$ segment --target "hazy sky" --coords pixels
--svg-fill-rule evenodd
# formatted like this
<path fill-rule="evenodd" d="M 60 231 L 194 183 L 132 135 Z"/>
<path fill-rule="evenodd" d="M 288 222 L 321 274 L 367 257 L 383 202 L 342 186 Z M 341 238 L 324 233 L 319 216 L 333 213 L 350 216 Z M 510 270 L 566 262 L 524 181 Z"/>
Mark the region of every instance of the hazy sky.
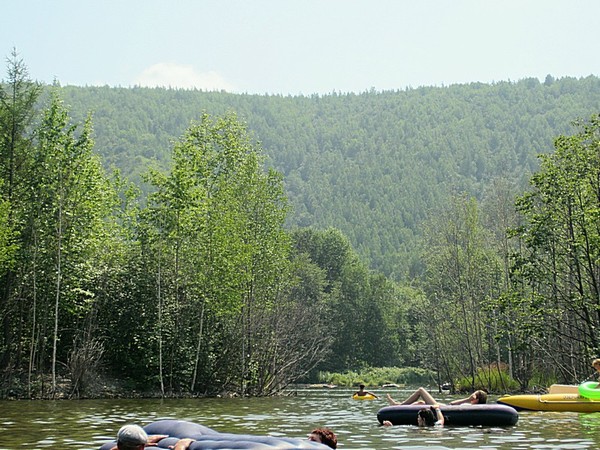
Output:
<path fill-rule="evenodd" d="M 33 79 L 50 83 L 56 79 L 63 85 L 168 86 L 247 93 L 302 94 L 391 90 L 481 81 L 487 83 L 533 77 L 544 79 L 548 73 L 555 77 L 600 75 L 600 0 L 0 0 L 0 51 L 5 59 L 15 47 L 27 66 Z M 5 63 L 0 72 L 0 78 L 6 79 Z"/>

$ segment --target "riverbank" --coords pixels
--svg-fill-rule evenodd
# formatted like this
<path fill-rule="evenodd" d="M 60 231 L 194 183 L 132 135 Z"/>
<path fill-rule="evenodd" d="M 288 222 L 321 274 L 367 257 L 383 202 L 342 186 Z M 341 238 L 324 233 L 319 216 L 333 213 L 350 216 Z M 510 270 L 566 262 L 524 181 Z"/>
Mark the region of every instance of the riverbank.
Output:
<path fill-rule="evenodd" d="M 149 399 L 172 398 L 202 398 L 206 395 L 188 392 L 172 392 L 164 393 L 154 390 L 147 391 L 134 388 L 128 383 L 120 380 L 103 377 L 98 377 L 92 382 L 83 387 L 78 386 L 66 377 L 58 377 L 56 381 L 56 388 L 53 389 L 51 376 L 45 376 L 27 385 L 23 383 L 14 383 L 10 388 L 2 387 L 0 396 L 1 400 L 62 400 L 85 399 Z M 224 393 L 222 397 L 232 397 L 235 395 Z"/>
<path fill-rule="evenodd" d="M 56 383 L 56 389 L 52 389 L 52 378 L 48 374 L 28 384 L 23 382 L 14 382 L 10 388 L 3 386 L 0 390 L 0 400 L 34 400 L 87 399 L 161 399 L 166 398 L 177 399 L 214 397 L 219 398 L 232 398 L 241 397 L 236 392 L 221 392 L 209 395 L 203 393 L 184 391 L 167 391 L 163 393 L 159 390 L 144 390 L 126 381 L 99 375 L 82 386 L 75 383 L 68 377 L 58 377 Z M 439 394 L 445 393 L 462 394 L 473 392 L 468 389 L 459 389 L 454 392 L 438 387 L 430 387 L 425 383 L 409 384 L 387 383 L 382 385 L 368 384 L 368 389 L 393 389 L 408 390 L 421 386 L 425 386 L 430 390 Z M 329 383 L 301 384 L 290 385 L 286 391 L 287 395 L 293 395 L 297 389 L 311 389 L 327 391 L 342 389 L 357 389 L 359 382 L 349 385 Z M 542 387 L 535 387 L 525 392 L 509 390 L 495 392 L 490 390 L 489 394 L 541 394 L 546 393 L 547 389 Z"/>

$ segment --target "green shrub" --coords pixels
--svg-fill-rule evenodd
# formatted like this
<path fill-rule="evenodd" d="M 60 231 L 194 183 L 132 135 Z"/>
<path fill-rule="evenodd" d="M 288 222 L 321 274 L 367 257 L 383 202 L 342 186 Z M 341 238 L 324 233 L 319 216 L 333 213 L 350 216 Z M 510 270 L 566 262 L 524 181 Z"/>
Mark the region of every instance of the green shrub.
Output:
<path fill-rule="evenodd" d="M 471 377 L 463 377 L 455 380 L 454 386 L 457 392 L 463 392 L 467 393 L 478 389 L 482 389 L 492 393 L 503 393 L 517 391 L 519 388 L 519 383 L 510 377 L 505 364 L 499 367 L 495 364 L 484 368 L 479 368 L 476 373 L 474 386 Z"/>
<path fill-rule="evenodd" d="M 349 371 L 343 373 L 319 372 L 318 377 L 319 382 L 323 383 L 334 384 L 338 386 L 353 387 L 362 384 L 369 386 L 381 386 L 385 384 L 412 385 L 427 385 L 433 382 L 435 383 L 434 372 L 426 369 L 409 367 L 405 368 L 393 367 L 384 367 L 382 368 L 365 368 L 359 372 Z"/>

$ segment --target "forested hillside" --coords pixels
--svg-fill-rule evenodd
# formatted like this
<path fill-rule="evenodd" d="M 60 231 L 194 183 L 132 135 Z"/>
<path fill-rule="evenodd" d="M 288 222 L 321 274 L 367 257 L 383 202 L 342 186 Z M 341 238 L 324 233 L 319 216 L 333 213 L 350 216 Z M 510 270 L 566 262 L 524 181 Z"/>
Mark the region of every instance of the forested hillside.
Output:
<path fill-rule="evenodd" d="M 282 392 L 289 383 L 369 368 L 381 369 L 380 383 L 407 383 L 406 374 L 429 369 L 438 384 L 447 380 L 458 389 L 483 388 L 496 392 L 581 380 L 589 370 L 589 361 L 599 356 L 600 296 L 600 127 L 598 78 L 519 82 L 317 97 L 268 97 L 153 89 L 47 88 L 29 79 L 24 63 L 13 52 L 0 97 L 0 397 L 55 397 L 67 385 L 71 395 L 98 395 L 104 376 L 135 389 L 167 395 L 268 395 Z M 104 169 L 103 165 L 117 165 L 146 191 Z M 367 265 L 357 250 L 370 257 L 370 264 L 402 280 L 397 283 Z M 415 369 L 394 377 L 387 368 Z"/>
<path fill-rule="evenodd" d="M 93 113 L 95 150 L 101 154 L 105 164 L 117 166 L 136 182 L 152 163 L 167 167 L 172 141 L 205 112 L 216 115 L 234 111 L 245 122 L 268 156 L 268 163 L 283 174 L 285 187 L 292 208 L 288 226 L 336 227 L 349 237 L 354 248 L 376 269 L 397 280 L 410 279 L 422 270 L 417 248 L 423 220 L 447 201 L 449 193 L 466 192 L 482 201 L 497 178 L 508 180 L 518 192 L 526 188 L 528 178 L 538 167 L 537 154 L 552 151 L 554 136 L 572 132 L 571 122 L 577 118 L 586 118 L 600 110 L 600 81 L 597 77 L 552 79 L 549 75 L 542 84 L 536 79 L 507 82 L 410 89 L 404 91 L 352 93 L 305 97 L 263 96 L 167 89 L 93 87 L 62 87 L 61 93 L 75 121 L 83 121 L 89 111 Z"/>

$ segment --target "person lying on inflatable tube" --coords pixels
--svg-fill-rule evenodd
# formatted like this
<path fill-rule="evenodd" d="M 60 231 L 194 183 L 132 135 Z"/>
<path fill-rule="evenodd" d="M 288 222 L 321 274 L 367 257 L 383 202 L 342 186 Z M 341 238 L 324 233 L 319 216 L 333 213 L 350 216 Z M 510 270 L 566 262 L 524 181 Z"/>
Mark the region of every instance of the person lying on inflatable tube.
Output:
<path fill-rule="evenodd" d="M 142 450 L 147 446 L 153 446 L 163 439 L 168 438 L 168 435 L 154 435 L 148 436 L 144 429 L 137 425 L 132 424 L 121 427 L 117 434 L 117 441 L 115 446 L 110 449 L 113 450 Z M 187 450 L 194 439 L 185 438 L 183 439 L 179 439 L 173 447 L 173 450 Z"/>
<path fill-rule="evenodd" d="M 226 448 L 254 448 L 258 446 L 261 448 L 286 449 L 314 448 L 326 446 L 333 449 L 337 449 L 337 435 L 327 428 L 315 428 L 308 437 L 309 442 L 296 439 L 276 438 L 265 436 L 240 435 L 227 433 L 220 433 L 204 426 L 185 421 L 169 420 L 163 420 L 149 424 L 146 428 L 148 432 L 137 425 L 125 425 L 119 430 L 115 444 L 107 443 L 101 447 L 101 450 L 137 450 L 165 448 L 176 450 L 224 448 L 223 445 L 230 445 Z M 151 434 L 156 433 L 173 433 L 173 437 L 169 434 Z M 194 437 L 176 437 L 185 435 Z"/>
<path fill-rule="evenodd" d="M 424 387 L 420 387 L 415 391 L 405 400 L 401 402 L 396 401 L 387 393 L 388 404 L 392 405 L 424 404 L 432 405 L 437 404 L 442 405 L 442 403 L 437 402 L 429 392 Z M 472 404 L 487 404 L 487 393 L 482 390 L 477 390 L 468 397 L 462 399 L 458 399 L 450 402 L 449 405 L 459 405 L 467 403 Z"/>

